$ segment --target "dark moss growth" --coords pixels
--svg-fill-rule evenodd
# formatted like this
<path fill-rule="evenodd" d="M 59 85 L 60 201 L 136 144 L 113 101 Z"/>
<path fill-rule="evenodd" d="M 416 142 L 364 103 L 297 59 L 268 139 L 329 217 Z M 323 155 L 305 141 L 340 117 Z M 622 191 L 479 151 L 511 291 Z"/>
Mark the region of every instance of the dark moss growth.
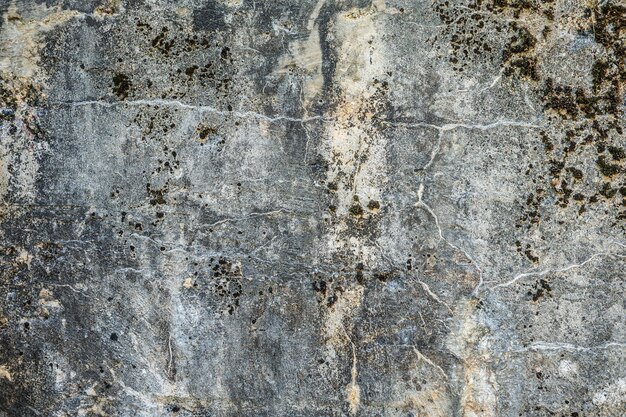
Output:
<path fill-rule="evenodd" d="M 513 28 L 516 32 L 509 43 L 504 50 L 502 56 L 502 60 L 504 68 L 504 74 L 508 76 L 517 74 L 524 78 L 536 81 L 540 79 L 537 69 L 537 60 L 535 57 L 524 55 L 536 46 L 536 39 L 526 28 L 520 27 L 516 24 L 513 24 Z"/>
<path fill-rule="evenodd" d="M 612 164 L 607 162 L 604 156 L 599 156 L 597 160 L 597 164 L 601 173 L 605 176 L 610 178 L 618 174 L 621 170 L 620 165 Z"/>
<path fill-rule="evenodd" d="M 626 31 L 626 7 L 608 2 L 604 4 L 597 2 L 587 10 L 583 18 L 575 21 L 572 28 L 584 36 L 593 36 L 604 49 L 603 58 L 596 61 L 590 72 L 591 88 L 579 88 L 575 91 L 571 86 L 559 84 L 550 78 L 541 81 L 540 67 L 535 48 L 537 41 L 529 26 L 524 26 L 524 19 L 518 19 L 522 14 L 528 13 L 535 19 L 544 19 L 545 25 L 542 34 L 545 39 L 550 32 L 555 10 L 555 1 L 534 2 L 522 0 L 481 0 L 458 6 L 442 0 L 433 7 L 445 24 L 452 50 L 449 60 L 455 69 L 462 71 L 468 61 L 474 62 L 481 54 L 495 57 L 488 52 L 500 47 L 494 40 L 500 38 L 484 36 L 491 31 L 507 33 L 509 40 L 499 57 L 506 76 L 518 76 L 524 79 L 542 83 L 544 107 L 546 111 L 554 112 L 564 119 L 575 119 L 582 115 L 591 120 L 603 114 L 614 117 L 613 126 L 621 114 L 626 76 L 626 64 L 623 59 L 626 54 L 626 45 L 623 41 L 623 35 Z M 485 14 L 513 17 L 507 24 L 481 16 Z"/>
<path fill-rule="evenodd" d="M 192 78 L 194 74 L 199 67 L 197 65 L 193 65 L 185 69 L 185 74 L 190 78 Z"/>
<path fill-rule="evenodd" d="M 611 183 L 604 183 L 603 187 L 600 191 L 599 194 L 603 196 L 608 199 L 612 198 L 616 195 L 617 191 L 617 190 L 612 188 L 610 184 Z"/>
<path fill-rule="evenodd" d="M 213 127 L 203 126 L 202 126 L 198 128 L 198 132 L 199 138 L 202 141 L 206 141 L 207 139 L 210 135 L 214 135 L 217 133 L 217 129 Z"/>
<path fill-rule="evenodd" d="M 231 55 L 230 48 L 228 47 L 223 47 L 220 53 L 220 55 L 221 59 L 225 61 L 229 60 L 233 61 L 231 59 Z"/>
<path fill-rule="evenodd" d="M 165 195 L 166 190 L 164 189 L 159 189 L 155 190 L 150 187 L 150 184 L 146 184 L 146 188 L 148 192 L 151 197 L 150 202 L 151 205 L 161 205 L 166 204 L 166 201 L 164 197 Z"/>
<path fill-rule="evenodd" d="M 536 194 L 530 193 L 526 200 L 526 206 L 524 210 L 524 213 L 518 221 L 527 223 L 527 228 L 530 228 L 532 225 L 537 224 L 541 221 L 540 207 L 543 200 L 545 191 L 542 189 L 538 189 Z M 518 228 L 522 225 L 518 223 Z"/>
<path fill-rule="evenodd" d="M 592 68 L 592 80 L 594 91 L 597 92 L 601 87 L 606 78 L 608 69 L 608 63 L 602 60 L 597 60 L 594 64 Z"/>
<path fill-rule="evenodd" d="M 517 33 L 512 37 L 510 43 L 506 48 L 503 53 L 503 61 L 505 62 L 509 60 L 513 55 L 519 54 L 530 51 L 536 44 L 536 40 L 534 36 L 529 32 L 529 30 L 523 27 L 519 27 L 515 22 L 512 27 Z"/>
<path fill-rule="evenodd" d="M 374 200 L 370 200 L 367 207 L 368 207 L 368 209 L 372 211 L 381 209 L 380 208 L 380 204 L 379 202 Z"/>
<path fill-rule="evenodd" d="M 549 171 L 551 175 L 555 178 L 558 178 L 563 170 L 565 166 L 565 162 L 553 159 L 549 161 L 550 167 Z"/>
<path fill-rule="evenodd" d="M 575 118 L 579 115 L 579 110 L 574 97 L 571 87 L 567 86 L 555 85 L 553 78 L 548 78 L 544 84 L 543 92 L 544 108 L 547 110 L 551 110 L 556 112 L 564 118 Z"/>
<path fill-rule="evenodd" d="M 172 39 L 169 40 L 167 39 L 169 31 L 169 28 L 163 27 L 161 31 L 151 42 L 152 47 L 156 49 L 162 53 L 162 54 L 167 56 L 172 48 L 174 44 L 174 40 Z"/>
<path fill-rule="evenodd" d="M 363 272 L 364 268 L 364 264 L 362 263 L 358 263 L 356 266 L 356 272 L 355 277 L 358 283 L 362 285 L 364 282 L 364 274 Z"/>
<path fill-rule="evenodd" d="M 121 100 L 123 100 L 127 98 L 129 94 L 132 84 L 128 76 L 118 73 L 113 76 L 112 82 L 113 80 L 113 91 L 116 96 Z"/>
<path fill-rule="evenodd" d="M 626 158 L 626 152 L 621 148 L 614 146 L 608 146 L 608 150 L 614 160 L 619 161 L 620 161 Z"/>
<path fill-rule="evenodd" d="M 543 142 L 546 153 L 551 153 L 554 149 L 554 145 L 551 141 L 549 137 L 546 133 L 542 131 L 540 135 L 541 137 L 542 142 Z"/>
<path fill-rule="evenodd" d="M 508 65 L 505 67 L 504 74 L 510 76 L 516 73 L 522 77 L 527 78 L 534 81 L 538 81 L 539 77 L 537 69 L 537 62 L 536 58 L 532 57 L 514 57 L 508 61 Z"/>
<path fill-rule="evenodd" d="M 579 181 L 583 179 L 584 176 L 582 171 L 579 169 L 573 167 L 569 167 L 568 170 L 571 172 L 574 179 Z"/>
<path fill-rule="evenodd" d="M 313 282 L 313 290 L 323 295 L 325 295 L 327 290 L 327 286 L 326 281 L 320 279 Z"/>
<path fill-rule="evenodd" d="M 532 262 L 534 263 L 538 263 L 539 261 L 539 257 L 534 254 L 530 247 L 530 245 L 527 245 L 527 249 L 524 252 L 525 256 Z"/>
<path fill-rule="evenodd" d="M 378 273 L 374 273 L 374 278 L 382 282 L 386 282 L 393 278 L 393 274 L 390 272 L 376 272 Z"/>
<path fill-rule="evenodd" d="M 535 302 L 539 301 L 542 298 L 546 296 L 551 296 L 552 289 L 548 282 L 542 278 L 533 285 L 533 290 L 527 292 L 527 294 L 533 298 L 531 299 Z"/>
<path fill-rule="evenodd" d="M 201 291 L 205 291 L 204 288 L 216 296 L 221 300 L 222 309 L 222 313 L 227 313 L 232 316 L 239 306 L 240 298 L 243 294 L 242 273 L 241 268 L 225 257 L 220 257 L 217 259 L 211 258 L 210 271 L 206 281 L 201 285 Z"/>
<path fill-rule="evenodd" d="M 40 87 L 32 82 L 19 77 L 6 74 L 0 75 L 0 105 L 3 109 L 0 118 L 7 120 L 13 120 L 16 112 L 20 106 L 35 107 L 41 105 L 41 96 Z"/>
<path fill-rule="evenodd" d="M 562 179 L 560 186 L 560 188 L 557 188 L 556 191 L 560 196 L 558 203 L 560 207 L 564 208 L 568 206 L 570 197 L 573 193 L 572 189 L 568 187 L 568 185 L 567 181 L 563 180 Z"/>
<path fill-rule="evenodd" d="M 362 207 L 358 204 L 354 204 L 349 208 L 349 212 L 352 216 L 359 217 L 363 215 L 364 211 Z"/>

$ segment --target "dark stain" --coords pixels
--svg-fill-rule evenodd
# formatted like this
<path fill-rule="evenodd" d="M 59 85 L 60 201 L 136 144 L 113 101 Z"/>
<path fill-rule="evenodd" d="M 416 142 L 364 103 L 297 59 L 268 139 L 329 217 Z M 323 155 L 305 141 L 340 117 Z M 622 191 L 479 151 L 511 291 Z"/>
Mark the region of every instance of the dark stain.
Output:
<path fill-rule="evenodd" d="M 227 27 L 224 19 L 224 11 L 222 6 L 213 0 L 208 0 L 202 8 L 193 11 L 193 27 L 195 31 L 200 31 L 215 32 L 224 30 Z"/>
<path fill-rule="evenodd" d="M 331 40 L 332 26 L 333 18 L 337 11 L 336 6 L 332 3 L 327 3 L 321 8 L 318 19 L 319 42 L 322 54 L 322 65 L 323 89 L 326 93 L 332 91 L 333 87 L 333 80 L 337 63 L 337 55 Z"/>

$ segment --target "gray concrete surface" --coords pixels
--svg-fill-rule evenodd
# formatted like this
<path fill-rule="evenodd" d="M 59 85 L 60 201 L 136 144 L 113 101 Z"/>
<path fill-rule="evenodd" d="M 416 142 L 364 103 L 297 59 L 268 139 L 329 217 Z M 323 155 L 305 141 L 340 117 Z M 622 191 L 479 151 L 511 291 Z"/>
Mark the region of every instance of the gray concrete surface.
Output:
<path fill-rule="evenodd" d="M 624 312 L 626 265 L 626 146 L 624 111 L 626 73 L 626 2 L 613 0 L 0 0 L 0 416 L 126 416 L 149 417 L 176 416 L 364 416 L 626 416 L 626 324 Z"/>

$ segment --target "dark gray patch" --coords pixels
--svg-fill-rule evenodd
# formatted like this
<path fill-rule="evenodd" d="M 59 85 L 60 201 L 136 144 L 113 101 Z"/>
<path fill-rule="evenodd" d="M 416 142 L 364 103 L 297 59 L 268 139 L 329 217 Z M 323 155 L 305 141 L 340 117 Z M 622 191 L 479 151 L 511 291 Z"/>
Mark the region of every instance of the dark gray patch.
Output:
<path fill-rule="evenodd" d="M 224 13 L 223 6 L 219 5 L 214 0 L 210 0 L 201 8 L 193 11 L 193 24 L 194 30 L 203 31 L 214 32 L 223 30 L 226 26 L 224 19 Z"/>

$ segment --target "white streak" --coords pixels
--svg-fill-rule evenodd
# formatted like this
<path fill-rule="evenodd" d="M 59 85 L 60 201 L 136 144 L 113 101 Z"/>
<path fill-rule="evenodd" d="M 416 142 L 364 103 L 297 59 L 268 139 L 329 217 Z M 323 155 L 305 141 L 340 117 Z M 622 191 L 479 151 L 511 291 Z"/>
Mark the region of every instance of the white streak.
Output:
<path fill-rule="evenodd" d="M 282 115 L 275 115 L 271 116 L 251 111 L 224 111 L 210 106 L 200 105 L 192 105 L 176 100 L 152 99 L 153 100 L 143 99 L 134 100 L 115 102 L 109 102 L 97 100 L 85 101 L 57 102 L 52 102 L 53 105 L 62 105 L 75 107 L 92 106 L 97 106 L 109 108 L 121 106 L 141 107 L 142 106 L 175 107 L 201 112 L 207 112 L 227 116 L 232 116 L 247 119 L 258 119 L 273 122 L 283 121 L 298 122 L 302 123 L 317 120 L 323 119 L 323 116 L 315 116 L 304 118 L 298 118 Z"/>

